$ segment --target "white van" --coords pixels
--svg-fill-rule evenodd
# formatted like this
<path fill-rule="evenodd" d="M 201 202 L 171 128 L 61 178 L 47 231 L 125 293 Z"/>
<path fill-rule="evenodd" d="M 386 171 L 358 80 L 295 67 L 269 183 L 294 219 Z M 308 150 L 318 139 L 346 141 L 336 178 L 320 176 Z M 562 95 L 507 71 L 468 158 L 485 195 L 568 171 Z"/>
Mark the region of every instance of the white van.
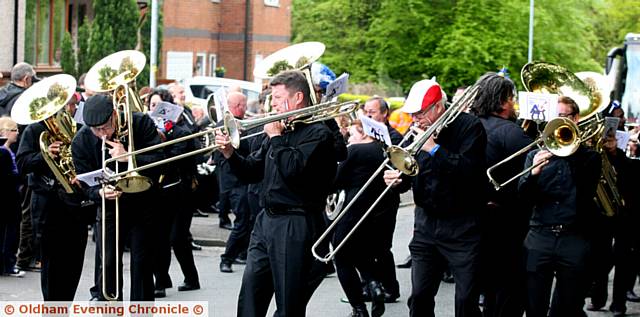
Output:
<path fill-rule="evenodd" d="M 207 97 L 221 87 L 227 88 L 236 86 L 241 88 L 243 94 L 247 96 L 248 101 L 257 100 L 262 87 L 257 83 L 232 79 L 216 77 L 197 76 L 195 77 L 181 80 L 180 82 L 185 88 L 186 100 L 202 105 L 204 105 Z"/>

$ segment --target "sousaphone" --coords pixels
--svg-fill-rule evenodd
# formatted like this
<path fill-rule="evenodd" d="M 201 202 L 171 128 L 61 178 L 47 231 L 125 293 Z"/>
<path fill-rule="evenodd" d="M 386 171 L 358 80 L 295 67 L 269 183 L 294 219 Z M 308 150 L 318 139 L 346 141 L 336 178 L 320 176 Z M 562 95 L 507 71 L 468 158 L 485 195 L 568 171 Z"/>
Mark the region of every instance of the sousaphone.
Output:
<path fill-rule="evenodd" d="M 11 112 L 11 118 L 20 125 L 27 125 L 43 121 L 47 129 L 40 134 L 39 139 L 40 150 L 45 161 L 52 171 L 54 175 L 67 193 L 71 193 L 75 191 L 70 181 L 76 176 L 71 154 L 71 142 L 76 132 L 76 124 L 74 120 L 64 107 L 72 97 L 76 88 L 76 81 L 71 75 L 59 74 L 44 79 L 36 83 L 19 96 Z M 51 156 L 47 148 L 55 141 L 61 141 L 60 151 L 57 156 Z"/>
<path fill-rule="evenodd" d="M 286 70 L 291 70 L 295 69 L 303 72 L 309 84 L 311 101 L 314 106 L 318 101 L 314 93 L 313 84 L 310 68 L 311 64 L 321 57 L 325 50 L 325 45 L 320 42 L 304 42 L 298 44 L 292 45 L 279 50 L 266 57 L 255 66 L 253 73 L 255 77 L 263 79 L 270 79 L 274 77 L 279 73 Z"/>

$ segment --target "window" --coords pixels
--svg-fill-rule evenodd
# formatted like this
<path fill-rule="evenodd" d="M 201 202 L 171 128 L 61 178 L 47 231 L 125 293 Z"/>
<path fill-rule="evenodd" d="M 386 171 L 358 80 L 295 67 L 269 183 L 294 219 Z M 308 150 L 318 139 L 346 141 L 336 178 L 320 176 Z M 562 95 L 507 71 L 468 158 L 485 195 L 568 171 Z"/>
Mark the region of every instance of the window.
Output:
<path fill-rule="evenodd" d="M 217 66 L 217 56 L 214 54 L 210 54 L 209 57 L 209 76 L 214 76 L 215 74 L 215 69 Z"/>
<path fill-rule="evenodd" d="M 58 67 L 60 62 L 61 48 L 61 44 L 64 33 L 67 29 L 69 0 L 27 0 L 26 4 L 25 25 L 25 61 L 37 67 Z"/>
<path fill-rule="evenodd" d="M 194 72 L 194 76 L 205 76 L 206 68 L 206 53 L 198 53 L 196 57 L 196 60 Z"/>
<path fill-rule="evenodd" d="M 279 7 L 279 0 L 264 0 L 265 5 L 268 6 Z"/>

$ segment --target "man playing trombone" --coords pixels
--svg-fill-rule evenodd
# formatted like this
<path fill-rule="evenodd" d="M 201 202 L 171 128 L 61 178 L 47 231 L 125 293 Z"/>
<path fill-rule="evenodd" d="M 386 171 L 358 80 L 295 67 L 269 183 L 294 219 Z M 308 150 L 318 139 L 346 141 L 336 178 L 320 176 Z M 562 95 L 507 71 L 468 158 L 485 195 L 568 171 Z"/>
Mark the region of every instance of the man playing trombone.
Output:
<path fill-rule="evenodd" d="M 385 171 L 384 179 L 387 184 L 396 184 L 406 191 L 413 184 L 413 196 L 416 204 L 414 234 L 409 246 L 412 258 L 412 292 L 408 302 L 411 316 L 434 316 L 435 297 L 443 274 L 449 263 L 455 279 L 455 306 L 456 316 L 480 316 L 478 305 L 478 271 L 480 262 L 480 213 L 483 208 L 483 198 L 486 138 L 485 131 L 479 119 L 458 109 L 460 113 L 436 135 L 432 135 L 424 144 L 416 156 L 420 171 L 412 180 L 404 176 L 401 180 L 399 171 Z M 413 85 L 402 111 L 410 113 L 420 129 L 442 125 L 441 118 L 448 120 L 448 116 L 444 116 L 446 110 L 446 96 L 438 84 L 432 80 L 423 80 Z"/>
<path fill-rule="evenodd" d="M 534 167 L 519 179 L 518 190 L 525 203 L 534 207 L 529 224 L 529 231 L 524 242 L 525 250 L 528 298 L 526 313 L 528 317 L 547 316 L 553 279 L 556 278 L 554 298 L 550 308 L 550 316 L 583 316 L 584 291 L 587 287 L 587 263 L 590 244 L 588 236 L 596 212 L 593 198 L 596 194 L 596 187 L 599 180 L 601 168 L 601 160 L 598 153 L 579 144 L 576 152 L 569 156 L 555 156 L 548 150 L 532 150 L 527 156 L 525 167 Z M 570 97 L 559 97 L 558 106 L 558 114 L 575 122 L 579 122 L 579 107 Z"/>
<path fill-rule="evenodd" d="M 238 316 L 265 316 L 274 291 L 277 310 L 274 316 L 305 316 L 306 304 L 324 276 L 324 265 L 312 258 L 311 245 L 324 224 L 322 219 L 327 197 L 330 193 L 337 166 L 333 132 L 323 123 L 290 122 L 287 130 L 282 122 L 273 122 L 263 126 L 267 137 L 261 148 L 245 157 L 240 156 L 232 147 L 228 136 L 219 132 L 215 139 L 224 157 L 229 163 L 232 172 L 241 180 L 248 182 L 262 181 L 261 201 L 263 208 L 256 217 L 254 229 L 251 235 L 248 255 L 238 302 Z M 284 71 L 270 81 L 272 92 L 272 106 L 279 114 L 307 107 L 310 103 L 310 87 L 301 71 Z"/>
<path fill-rule="evenodd" d="M 91 200 L 100 203 L 103 198 L 107 200 L 106 207 L 106 219 L 102 219 L 101 212 L 98 222 L 106 221 L 106 233 L 100 230 L 98 242 L 100 248 L 105 248 L 106 256 L 102 261 L 107 266 L 100 269 L 106 271 L 108 280 L 104 280 L 104 273 L 100 277 L 99 286 L 105 291 L 120 294 L 117 299 L 122 300 L 122 281 L 117 282 L 116 277 L 122 278 L 122 261 L 117 261 L 120 267 L 113 267 L 117 257 L 122 260 L 125 240 L 129 238 L 131 251 L 131 284 L 130 301 L 154 301 L 154 293 L 152 254 L 152 207 L 156 205 L 144 202 L 156 199 L 153 195 L 154 187 L 144 192 L 124 194 L 114 186 L 108 184 L 103 190 L 99 184 L 88 188 L 86 192 Z M 78 174 L 96 171 L 102 169 L 104 156 L 116 157 L 128 153 L 121 141 L 133 140 L 136 147 L 143 148 L 158 144 L 161 140 L 153 120 L 143 113 L 135 112 L 124 115 L 115 109 L 111 98 L 105 95 L 94 95 L 86 101 L 83 111 L 85 125 L 78 132 L 72 142 L 73 161 Z M 137 155 L 135 159 L 142 164 L 158 161 L 164 157 L 160 149 Z M 121 134 L 118 117 L 123 118 L 129 117 L 135 130 L 125 132 L 130 134 L 128 140 L 120 140 Z M 116 198 L 120 199 L 121 212 L 119 224 L 115 223 L 116 216 L 114 202 Z M 150 168 L 145 175 L 157 182 L 159 173 Z M 126 170 L 127 157 L 121 157 L 118 161 L 119 171 Z M 120 235 L 116 236 L 116 225 L 121 225 Z M 115 242 L 119 243 L 119 254 L 115 254 Z M 112 170 L 116 170 L 114 163 L 106 165 Z M 103 234 L 106 238 L 106 245 L 101 244 Z M 103 141 L 108 147 L 103 153 Z M 119 285 L 119 289 L 115 289 L 115 284 Z"/>

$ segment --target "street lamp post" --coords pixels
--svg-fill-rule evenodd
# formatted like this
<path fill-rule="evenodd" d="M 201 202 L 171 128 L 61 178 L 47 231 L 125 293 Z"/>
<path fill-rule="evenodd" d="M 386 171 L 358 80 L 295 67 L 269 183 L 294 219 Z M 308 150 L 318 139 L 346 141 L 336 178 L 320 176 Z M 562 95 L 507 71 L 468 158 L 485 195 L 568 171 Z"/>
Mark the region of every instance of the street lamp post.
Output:
<path fill-rule="evenodd" d="M 529 34 L 528 55 L 528 63 L 532 62 L 533 54 L 533 41 L 534 21 L 534 0 L 530 0 L 530 7 L 529 28 Z"/>

